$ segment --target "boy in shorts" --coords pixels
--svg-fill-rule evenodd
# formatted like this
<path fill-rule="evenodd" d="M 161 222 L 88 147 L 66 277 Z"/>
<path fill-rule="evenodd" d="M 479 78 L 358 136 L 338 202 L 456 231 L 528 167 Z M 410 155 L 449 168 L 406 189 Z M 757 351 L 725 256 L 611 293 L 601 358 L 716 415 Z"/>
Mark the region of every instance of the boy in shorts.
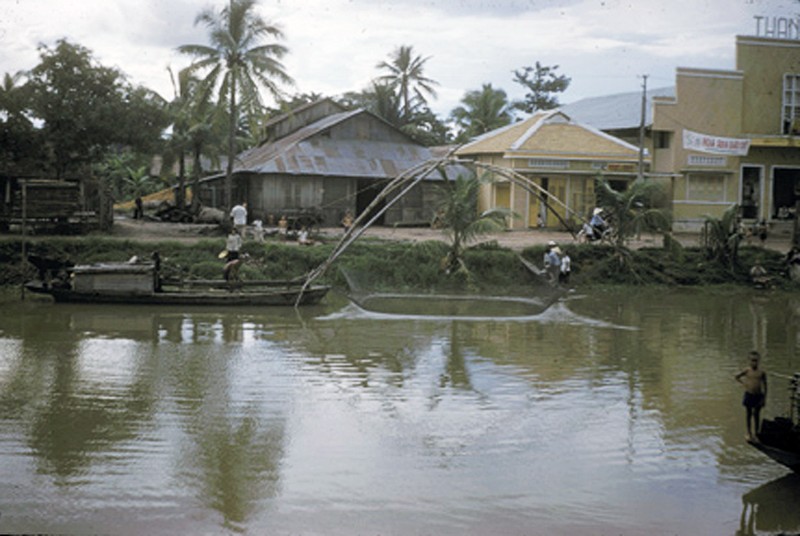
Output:
<path fill-rule="evenodd" d="M 763 369 L 759 367 L 760 361 L 760 354 L 756 351 L 751 351 L 749 355 L 750 361 L 750 365 L 735 376 L 735 379 L 744 386 L 745 391 L 743 400 L 743 404 L 746 408 L 747 430 L 747 441 L 757 440 L 760 424 L 760 412 L 765 404 L 767 389 L 767 378 L 766 373 Z M 751 419 L 754 423 L 751 427 Z"/>

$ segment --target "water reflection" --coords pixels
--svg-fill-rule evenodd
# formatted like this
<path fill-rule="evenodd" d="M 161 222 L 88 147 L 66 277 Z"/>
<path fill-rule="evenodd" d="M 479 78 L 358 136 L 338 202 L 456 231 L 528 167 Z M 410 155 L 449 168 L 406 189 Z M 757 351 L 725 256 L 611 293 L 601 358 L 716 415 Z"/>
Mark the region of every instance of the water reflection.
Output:
<path fill-rule="evenodd" d="M 520 318 L 468 319 L 407 314 L 374 315 L 342 302 L 298 314 L 288 309 L 235 311 L 59 306 L 0 312 L 0 459 L 8 485 L 0 494 L 0 511 L 11 532 L 86 532 L 68 513 L 76 503 L 85 505 L 93 532 L 133 532 L 145 525 L 149 532 L 358 533 L 526 533 L 535 525 L 543 533 L 754 533 L 797 529 L 798 519 L 780 504 L 797 505 L 797 479 L 777 479 L 786 472 L 743 443 L 744 416 L 733 375 L 754 343 L 762 346 L 768 370 L 785 373 L 798 369 L 800 298 L 781 294 L 719 293 L 647 291 L 574 295 L 543 313 Z M 783 410 L 782 390 L 774 389 L 767 404 L 770 411 Z"/>
<path fill-rule="evenodd" d="M 797 533 L 800 529 L 800 474 L 790 474 L 755 488 L 742 496 L 742 511 L 739 530 L 736 535 L 748 536 L 763 533 Z"/>

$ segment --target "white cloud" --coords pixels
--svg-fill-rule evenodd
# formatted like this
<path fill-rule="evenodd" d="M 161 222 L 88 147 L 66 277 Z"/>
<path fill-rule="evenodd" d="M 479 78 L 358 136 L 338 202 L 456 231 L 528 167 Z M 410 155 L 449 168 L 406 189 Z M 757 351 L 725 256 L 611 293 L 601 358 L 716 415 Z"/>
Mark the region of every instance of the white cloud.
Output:
<path fill-rule="evenodd" d="M 335 95 L 365 88 L 379 72 L 375 66 L 399 45 L 412 45 L 418 54 L 430 57 L 425 74 L 441 83 L 438 100 L 430 104 L 437 113 L 445 116 L 468 90 L 478 89 L 484 82 L 506 90 L 511 98 L 522 97 L 522 88 L 512 82 L 512 71 L 539 61 L 546 65 L 560 65 L 559 72 L 572 78 L 570 89 L 560 98 L 564 103 L 588 96 L 639 90 L 642 74 L 649 74 L 651 87 L 673 85 L 676 66 L 733 68 L 735 35 L 755 33 L 754 14 L 796 15 L 800 8 L 797 0 L 493 0 L 263 0 L 259 7 L 263 17 L 282 26 L 290 53 L 283 62 L 296 81 L 296 91 Z M 117 66 L 134 80 L 168 96 L 172 93 L 166 66 L 180 68 L 190 61 L 174 50 L 181 44 L 206 42 L 206 28 L 193 26 L 195 17 L 202 8 L 225 5 L 223 0 L 80 0 L 0 0 L 0 73 L 32 68 L 38 62 L 37 43 L 52 44 L 62 36 L 91 49 L 102 64 Z"/>

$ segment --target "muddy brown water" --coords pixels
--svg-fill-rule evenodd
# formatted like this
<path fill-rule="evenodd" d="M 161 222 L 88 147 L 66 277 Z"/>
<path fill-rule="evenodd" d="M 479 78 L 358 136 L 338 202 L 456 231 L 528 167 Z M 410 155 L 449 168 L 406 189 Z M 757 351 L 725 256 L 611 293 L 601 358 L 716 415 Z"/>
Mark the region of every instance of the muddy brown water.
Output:
<path fill-rule="evenodd" d="M 450 309 L 412 301 L 388 311 L 367 311 L 332 293 L 320 307 L 230 310 L 56 305 L 31 302 L 0 308 L 0 532 L 79 534 L 442 534 L 770 534 L 800 531 L 798 479 L 745 443 L 740 387 L 732 380 L 752 347 L 762 350 L 771 379 L 767 416 L 786 410 L 781 376 L 800 370 L 800 296 L 742 291 L 650 290 L 572 293 L 542 313 L 491 317 L 492 307 Z"/>

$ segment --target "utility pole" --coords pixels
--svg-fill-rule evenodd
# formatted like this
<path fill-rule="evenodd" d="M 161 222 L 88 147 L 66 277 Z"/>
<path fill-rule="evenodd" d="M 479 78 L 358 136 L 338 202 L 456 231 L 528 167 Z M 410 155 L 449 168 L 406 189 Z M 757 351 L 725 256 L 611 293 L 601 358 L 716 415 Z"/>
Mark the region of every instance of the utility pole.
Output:
<path fill-rule="evenodd" d="M 647 88 L 647 81 L 648 75 L 644 74 L 643 76 L 643 88 L 641 104 L 640 133 L 639 131 L 639 149 L 638 172 L 637 180 L 641 181 L 644 177 L 644 151 L 645 135 Z"/>

